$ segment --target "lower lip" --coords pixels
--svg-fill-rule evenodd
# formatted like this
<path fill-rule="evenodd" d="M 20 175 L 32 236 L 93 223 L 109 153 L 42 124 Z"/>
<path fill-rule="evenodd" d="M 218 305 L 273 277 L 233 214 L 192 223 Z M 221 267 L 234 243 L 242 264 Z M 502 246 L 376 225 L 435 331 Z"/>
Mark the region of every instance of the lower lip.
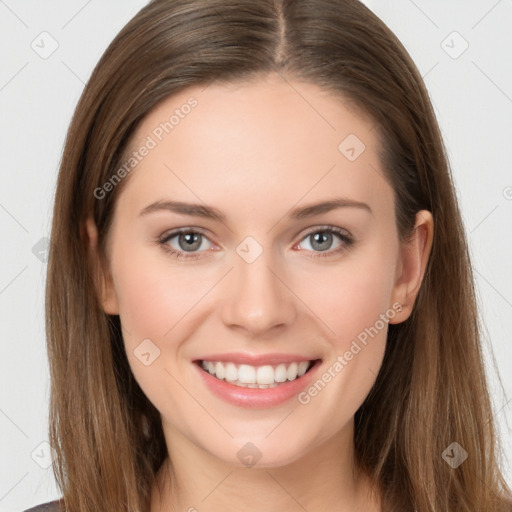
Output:
<path fill-rule="evenodd" d="M 238 386 L 229 383 L 218 379 L 202 369 L 199 364 L 193 363 L 207 387 L 217 396 L 239 407 L 258 408 L 267 408 L 279 405 L 287 401 L 296 396 L 308 386 L 314 378 L 322 360 L 317 360 L 309 370 L 302 376 L 292 381 L 288 381 L 273 388 L 250 388 Z"/>

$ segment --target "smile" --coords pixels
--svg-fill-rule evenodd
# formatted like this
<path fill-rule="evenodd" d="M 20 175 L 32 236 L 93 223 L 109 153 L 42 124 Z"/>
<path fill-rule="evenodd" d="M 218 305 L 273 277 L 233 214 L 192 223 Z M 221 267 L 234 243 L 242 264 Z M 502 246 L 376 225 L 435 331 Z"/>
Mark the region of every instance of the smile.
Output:
<path fill-rule="evenodd" d="M 219 380 L 224 381 L 236 386 L 242 387 L 263 389 L 276 387 L 286 382 L 296 380 L 305 374 L 313 365 L 315 361 L 309 361 L 293 362 L 285 364 L 256 366 L 245 364 L 236 364 L 232 362 L 210 361 L 203 360 L 200 363 L 203 370 Z"/>
<path fill-rule="evenodd" d="M 308 359 L 301 356 L 289 354 L 279 354 L 255 355 L 230 353 L 213 355 L 194 360 L 192 365 L 198 373 L 199 379 L 212 394 L 238 407 L 259 408 L 268 408 L 282 404 L 296 398 L 298 394 L 311 384 L 318 374 L 322 359 Z"/>

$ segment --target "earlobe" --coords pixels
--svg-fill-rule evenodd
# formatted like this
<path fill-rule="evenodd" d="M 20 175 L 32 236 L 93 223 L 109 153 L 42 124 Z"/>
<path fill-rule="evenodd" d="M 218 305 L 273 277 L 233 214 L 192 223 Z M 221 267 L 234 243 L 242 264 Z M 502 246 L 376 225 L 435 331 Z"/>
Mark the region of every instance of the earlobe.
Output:
<path fill-rule="evenodd" d="M 392 296 L 392 303 L 397 302 L 402 305 L 402 311 L 389 323 L 400 323 L 406 320 L 410 315 L 421 286 L 425 273 L 433 242 L 434 224 L 431 212 L 424 210 L 420 210 L 416 215 L 416 220 L 412 236 L 407 241 L 402 244 L 399 265 L 399 270 Z"/>
<path fill-rule="evenodd" d="M 96 289 L 96 293 L 101 306 L 105 313 L 111 315 L 115 315 L 119 314 L 119 310 L 117 298 L 112 277 L 108 269 L 99 252 L 98 245 L 98 234 L 96 226 L 93 219 L 90 216 L 85 223 L 86 242 L 91 271 L 92 271 Z"/>

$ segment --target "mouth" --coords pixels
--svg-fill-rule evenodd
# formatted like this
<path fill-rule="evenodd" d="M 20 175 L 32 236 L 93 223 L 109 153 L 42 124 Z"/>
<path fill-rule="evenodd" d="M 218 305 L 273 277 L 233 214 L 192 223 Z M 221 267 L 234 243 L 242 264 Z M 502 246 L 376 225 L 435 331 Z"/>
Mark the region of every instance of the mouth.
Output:
<path fill-rule="evenodd" d="M 309 372 L 320 361 L 320 359 L 286 362 L 276 364 L 267 364 L 258 366 L 249 364 L 237 364 L 232 362 L 209 360 L 198 360 L 193 362 L 203 371 L 207 373 L 216 379 L 238 387 L 245 388 L 270 389 L 285 385 L 287 383 L 295 381 L 299 379 Z"/>
<path fill-rule="evenodd" d="M 253 354 L 253 353 L 232 352 L 227 353 L 203 355 L 202 358 L 191 361 L 199 378 L 199 382 L 215 396 L 235 406 L 248 408 L 267 409 L 286 403 L 295 398 L 316 379 L 321 367 L 322 359 L 305 357 L 299 354 L 281 353 Z"/>

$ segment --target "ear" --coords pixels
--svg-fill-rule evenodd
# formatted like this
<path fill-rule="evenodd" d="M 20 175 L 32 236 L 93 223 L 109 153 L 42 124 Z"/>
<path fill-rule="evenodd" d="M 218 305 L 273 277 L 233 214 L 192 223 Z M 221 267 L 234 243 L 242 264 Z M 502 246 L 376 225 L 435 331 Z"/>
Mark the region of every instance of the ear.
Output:
<path fill-rule="evenodd" d="M 410 238 L 403 242 L 400 249 L 400 256 L 397 268 L 396 280 L 392 295 L 392 304 L 398 303 L 401 304 L 401 310 L 395 315 L 394 319 L 390 319 L 390 323 L 400 323 L 406 320 L 410 316 L 424 276 L 431 250 L 433 241 L 434 224 L 431 212 L 426 210 L 422 210 L 417 213 L 413 232 Z"/>
<path fill-rule="evenodd" d="M 107 264 L 99 253 L 98 246 L 98 234 L 96 226 L 93 219 L 90 216 L 85 222 L 85 231 L 88 254 L 92 270 L 97 293 L 101 306 L 105 312 L 110 315 L 119 315 L 119 310 L 118 303 L 113 281 L 110 271 Z"/>

